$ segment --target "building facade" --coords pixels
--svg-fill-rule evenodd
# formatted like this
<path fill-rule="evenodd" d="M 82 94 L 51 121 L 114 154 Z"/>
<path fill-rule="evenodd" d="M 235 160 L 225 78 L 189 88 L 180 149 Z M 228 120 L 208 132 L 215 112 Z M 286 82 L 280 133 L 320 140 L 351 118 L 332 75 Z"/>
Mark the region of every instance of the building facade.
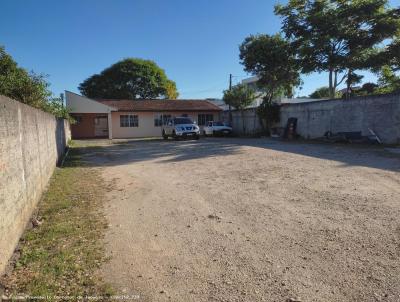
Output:
<path fill-rule="evenodd" d="M 222 110 L 217 106 L 205 100 L 125 100 L 105 99 L 93 100 L 66 90 L 66 105 L 69 110 L 71 115 L 77 122 L 71 126 L 72 138 L 76 139 L 83 138 L 126 138 L 149 137 L 156 137 L 161 136 L 162 126 L 169 118 L 180 116 L 188 116 L 202 128 L 208 121 L 214 121 L 219 119 L 219 114 Z"/>

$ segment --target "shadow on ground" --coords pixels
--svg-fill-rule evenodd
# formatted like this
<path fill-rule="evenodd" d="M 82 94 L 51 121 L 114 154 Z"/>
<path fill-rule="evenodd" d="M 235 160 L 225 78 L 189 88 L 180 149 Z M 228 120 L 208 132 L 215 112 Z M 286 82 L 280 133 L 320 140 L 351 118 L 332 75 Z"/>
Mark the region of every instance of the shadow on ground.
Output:
<path fill-rule="evenodd" d="M 245 138 L 209 138 L 196 141 L 179 141 L 156 139 L 119 140 L 111 142 L 107 140 L 76 141 L 75 149 L 82 158 L 85 164 L 92 166 L 110 166 L 155 160 L 162 163 L 177 162 L 196 159 L 231 155 L 246 152 L 243 147 L 249 147 L 260 148 L 339 162 L 346 166 L 361 166 L 398 172 L 400 171 L 400 156 L 386 152 L 381 146 L 349 145 L 303 142 L 288 142 L 269 139 Z"/>

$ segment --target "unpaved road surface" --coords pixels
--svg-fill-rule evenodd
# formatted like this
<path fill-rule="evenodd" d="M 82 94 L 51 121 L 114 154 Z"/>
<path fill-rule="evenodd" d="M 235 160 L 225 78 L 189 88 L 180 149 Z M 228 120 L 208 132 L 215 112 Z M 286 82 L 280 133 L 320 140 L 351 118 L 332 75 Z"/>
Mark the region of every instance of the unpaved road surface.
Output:
<path fill-rule="evenodd" d="M 136 141 L 89 150 L 85 158 L 102 169 L 104 179 L 115 183 L 114 189 L 107 194 L 107 216 L 110 226 L 106 238 L 107 253 L 112 258 L 102 271 L 105 279 L 116 287 L 119 293 L 142 301 L 400 301 L 400 157 L 375 148 L 279 142 L 263 139 L 211 139 L 196 141 Z"/>

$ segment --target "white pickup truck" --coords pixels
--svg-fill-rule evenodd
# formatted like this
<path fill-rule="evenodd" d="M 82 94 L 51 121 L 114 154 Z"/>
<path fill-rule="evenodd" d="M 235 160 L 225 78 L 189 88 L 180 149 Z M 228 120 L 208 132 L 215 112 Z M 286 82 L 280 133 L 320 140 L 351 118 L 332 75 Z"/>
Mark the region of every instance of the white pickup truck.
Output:
<path fill-rule="evenodd" d="M 232 127 L 231 127 L 227 125 L 222 122 L 218 122 L 210 121 L 204 126 L 203 131 L 204 136 L 211 135 L 215 136 L 220 135 L 227 136 L 231 134 L 232 132 Z"/>
<path fill-rule="evenodd" d="M 166 125 L 163 126 L 162 131 L 162 135 L 164 139 L 168 139 L 168 137 L 173 137 L 174 139 L 185 138 L 193 138 L 198 140 L 200 135 L 200 129 L 190 118 L 186 117 L 176 117 L 167 121 Z"/>

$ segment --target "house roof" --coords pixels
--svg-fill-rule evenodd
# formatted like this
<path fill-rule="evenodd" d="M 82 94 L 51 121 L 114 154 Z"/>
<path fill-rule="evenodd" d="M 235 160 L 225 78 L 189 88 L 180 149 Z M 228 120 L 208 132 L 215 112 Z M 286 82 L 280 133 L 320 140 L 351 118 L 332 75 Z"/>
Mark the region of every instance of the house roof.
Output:
<path fill-rule="evenodd" d="M 127 100 L 105 99 L 97 99 L 96 101 L 108 106 L 116 108 L 119 111 L 154 111 L 158 112 L 167 111 L 221 111 L 221 108 L 205 100 L 164 100 L 156 99 L 142 100 L 144 99 L 136 100 Z"/>

